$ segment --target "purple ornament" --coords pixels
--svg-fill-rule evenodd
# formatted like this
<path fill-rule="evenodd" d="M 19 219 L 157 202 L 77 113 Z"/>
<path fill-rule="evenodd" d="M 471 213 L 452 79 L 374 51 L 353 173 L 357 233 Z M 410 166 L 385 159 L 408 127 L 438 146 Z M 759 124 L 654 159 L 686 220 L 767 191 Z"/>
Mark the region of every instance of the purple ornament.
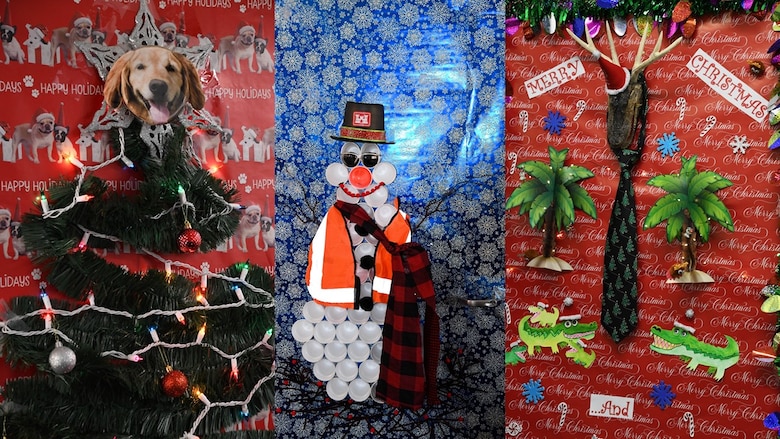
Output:
<path fill-rule="evenodd" d="M 585 23 L 584 19 L 581 17 L 575 17 L 572 23 L 572 30 L 574 34 L 581 38 L 584 38 Z"/>

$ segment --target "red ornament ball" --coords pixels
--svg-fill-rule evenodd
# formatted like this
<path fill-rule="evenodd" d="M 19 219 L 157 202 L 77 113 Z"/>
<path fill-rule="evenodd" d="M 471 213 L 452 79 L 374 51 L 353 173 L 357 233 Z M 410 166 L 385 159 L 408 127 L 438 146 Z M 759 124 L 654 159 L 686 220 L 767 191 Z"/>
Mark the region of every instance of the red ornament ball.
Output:
<path fill-rule="evenodd" d="M 202 240 L 200 233 L 187 224 L 185 224 L 185 228 L 178 237 L 178 245 L 181 252 L 186 253 L 193 253 L 199 250 Z"/>
<path fill-rule="evenodd" d="M 161 383 L 163 391 L 167 396 L 174 398 L 182 397 L 188 388 L 188 380 L 185 374 L 177 370 L 171 370 L 163 377 Z"/>

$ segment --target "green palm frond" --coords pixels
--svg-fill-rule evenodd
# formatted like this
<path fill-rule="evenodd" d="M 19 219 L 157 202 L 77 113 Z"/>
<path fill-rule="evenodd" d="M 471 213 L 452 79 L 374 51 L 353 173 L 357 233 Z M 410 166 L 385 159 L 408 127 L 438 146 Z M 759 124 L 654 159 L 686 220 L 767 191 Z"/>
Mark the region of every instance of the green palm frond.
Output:
<path fill-rule="evenodd" d="M 727 188 L 732 186 L 733 182 L 722 176 L 716 173 L 717 179 L 709 185 L 706 189 L 710 192 L 714 193 L 721 189 Z"/>
<path fill-rule="evenodd" d="M 687 193 L 687 181 L 683 180 L 679 175 L 670 174 L 668 175 L 659 175 L 652 178 L 646 184 L 663 189 L 669 193 Z"/>
<path fill-rule="evenodd" d="M 570 165 L 560 169 L 559 173 L 560 179 L 560 183 L 567 186 L 572 183 L 576 183 L 577 182 L 595 176 L 591 171 L 584 167 L 576 165 Z"/>
<path fill-rule="evenodd" d="M 532 201 L 543 192 L 549 190 L 547 186 L 540 179 L 531 179 L 524 182 L 512 192 L 507 200 L 505 208 L 507 210 L 515 207 L 519 207 L 519 214 L 523 215 L 530 209 Z"/>
<path fill-rule="evenodd" d="M 557 185 L 555 188 L 555 193 L 554 202 L 556 207 L 555 212 L 555 222 L 557 230 L 563 230 L 574 222 L 575 218 L 574 207 L 573 201 L 568 189 L 563 185 Z"/>
<path fill-rule="evenodd" d="M 718 222 L 722 226 L 730 231 L 734 230 L 733 220 L 728 209 L 722 201 L 714 193 L 707 191 L 703 191 L 699 196 L 697 200 L 698 205 L 702 208 L 703 212 L 710 218 Z"/>
<path fill-rule="evenodd" d="M 692 225 L 703 243 L 709 239 L 711 229 L 710 220 L 714 220 L 730 231 L 734 230 L 733 220 L 729 211 L 725 205 L 715 193 L 719 190 L 734 185 L 731 181 L 714 171 L 707 171 L 697 172 L 696 167 L 696 155 L 689 158 L 681 157 L 681 169 L 679 174 L 659 175 L 650 179 L 647 184 L 666 190 L 668 194 L 660 198 L 650 209 L 644 222 L 644 230 L 655 226 L 667 220 L 667 238 L 668 242 L 681 239 L 682 233 L 686 226 Z"/>
<path fill-rule="evenodd" d="M 532 177 L 540 180 L 548 184 L 553 184 L 556 175 L 550 165 L 542 162 L 533 160 L 522 163 L 518 167 L 523 170 Z"/>
<path fill-rule="evenodd" d="M 531 204 L 528 214 L 529 214 L 529 223 L 534 228 L 541 229 L 544 225 L 542 220 L 548 209 L 553 207 L 554 192 L 550 191 L 545 191 L 538 195 Z"/>
<path fill-rule="evenodd" d="M 565 167 L 564 166 L 565 160 L 569 150 L 567 147 L 559 151 L 555 149 L 551 144 L 548 148 L 548 152 L 550 159 L 550 165 L 553 170 L 559 170 Z"/>
<path fill-rule="evenodd" d="M 718 174 L 712 171 L 705 171 L 695 174 L 690 180 L 688 186 L 688 196 L 693 200 L 704 190 L 711 184 L 715 182 L 717 179 Z"/>
<path fill-rule="evenodd" d="M 681 162 L 682 162 L 680 175 L 684 180 L 689 181 L 696 173 L 696 164 L 697 156 L 694 155 L 690 158 L 681 157 Z"/>
<path fill-rule="evenodd" d="M 586 214 L 595 219 L 597 217 L 597 213 L 594 201 L 583 187 L 576 184 L 569 184 L 567 187 L 572 199 L 574 208 L 582 211 Z"/>
<path fill-rule="evenodd" d="M 688 198 L 686 194 L 673 193 L 669 193 L 657 201 L 651 208 L 646 217 L 643 225 L 644 229 L 654 227 L 664 221 L 688 208 L 689 202 Z"/>
<path fill-rule="evenodd" d="M 667 225 L 666 230 L 667 238 L 667 242 L 673 242 L 676 240 L 680 239 L 683 230 L 685 226 L 686 217 L 683 212 L 667 217 Z"/>

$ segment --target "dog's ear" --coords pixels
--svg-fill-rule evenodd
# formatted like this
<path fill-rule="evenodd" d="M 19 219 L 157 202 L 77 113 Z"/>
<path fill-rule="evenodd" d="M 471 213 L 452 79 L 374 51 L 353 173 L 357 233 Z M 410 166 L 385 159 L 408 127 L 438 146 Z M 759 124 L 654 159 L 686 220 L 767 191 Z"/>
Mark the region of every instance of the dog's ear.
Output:
<path fill-rule="evenodd" d="M 109 71 L 106 77 L 104 87 L 104 101 L 112 108 L 118 108 L 123 102 L 122 88 L 125 80 L 125 73 L 128 69 L 130 60 L 133 52 L 127 52 L 117 59 Z"/>
<path fill-rule="evenodd" d="M 193 64 L 183 55 L 176 52 L 172 52 L 182 67 L 184 95 L 186 99 L 194 109 L 198 110 L 202 109 L 205 103 L 205 96 L 202 89 L 199 75 L 197 70 Z"/>

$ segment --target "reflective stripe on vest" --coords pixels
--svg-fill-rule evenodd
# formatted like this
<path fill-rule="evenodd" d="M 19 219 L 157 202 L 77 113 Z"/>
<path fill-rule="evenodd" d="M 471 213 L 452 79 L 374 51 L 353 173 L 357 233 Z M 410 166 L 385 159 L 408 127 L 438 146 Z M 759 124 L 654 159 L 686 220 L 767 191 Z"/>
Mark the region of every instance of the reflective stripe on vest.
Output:
<path fill-rule="evenodd" d="M 340 212 L 332 206 L 326 214 L 313 239 L 309 249 L 309 263 L 306 274 L 306 282 L 310 294 L 315 301 L 326 306 L 338 306 L 348 308 L 354 308 L 356 291 L 355 270 L 355 264 L 352 245 L 346 223 Z"/>

